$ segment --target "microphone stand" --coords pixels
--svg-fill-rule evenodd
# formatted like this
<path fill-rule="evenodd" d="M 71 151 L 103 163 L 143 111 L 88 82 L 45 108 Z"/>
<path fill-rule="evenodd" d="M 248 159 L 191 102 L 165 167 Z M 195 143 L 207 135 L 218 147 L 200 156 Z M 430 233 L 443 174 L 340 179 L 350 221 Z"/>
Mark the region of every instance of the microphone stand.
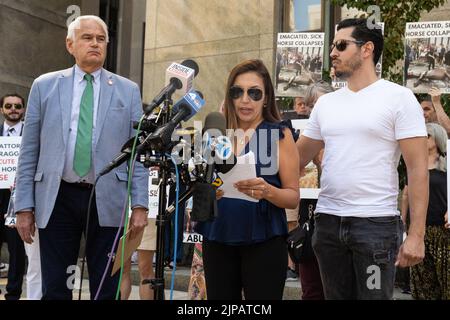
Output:
<path fill-rule="evenodd" d="M 170 221 L 165 214 L 166 202 L 166 188 L 168 184 L 168 178 L 170 173 L 169 169 L 168 159 L 164 151 L 162 152 L 159 173 L 160 184 L 159 185 L 159 199 L 158 214 L 156 219 L 157 235 L 157 248 L 156 255 L 155 278 L 150 280 L 147 279 L 142 282 L 142 284 L 150 283 L 154 291 L 154 300 L 164 300 L 164 290 L 165 286 L 164 279 L 164 248 L 165 244 L 164 233 L 165 227 Z M 170 114 L 170 107 L 174 104 L 168 93 L 166 95 L 162 112 L 162 124 L 165 124 L 169 122 Z"/>
<path fill-rule="evenodd" d="M 154 300 L 165 300 L 164 291 L 165 287 L 164 274 L 165 231 L 167 225 L 170 225 L 172 215 L 175 211 L 175 205 L 173 204 L 168 208 L 166 210 L 167 197 L 166 199 L 168 182 L 170 175 L 171 164 L 165 151 L 165 146 L 163 146 L 159 156 L 157 161 L 145 161 L 143 166 L 148 167 L 152 165 L 159 165 L 159 197 L 158 214 L 156 218 L 156 236 L 157 240 L 156 245 L 156 254 L 155 277 L 154 279 L 145 279 L 142 281 L 142 285 L 149 284 L 154 291 Z M 163 108 L 161 112 L 161 121 L 160 126 L 163 126 L 170 121 L 172 101 L 170 93 L 167 93 L 164 102 Z M 182 194 L 178 202 L 178 203 L 182 203 L 191 196 L 194 190 L 194 187 L 190 187 L 187 191 Z M 142 144 L 144 149 L 151 145 L 151 139 L 147 143 L 146 140 Z"/>
<path fill-rule="evenodd" d="M 163 149 L 157 162 L 159 169 L 159 197 L 158 214 L 156 218 L 156 224 L 157 230 L 156 234 L 157 238 L 156 251 L 155 279 L 145 279 L 142 281 L 142 285 L 149 284 L 154 291 L 154 300 L 164 300 L 164 291 L 165 287 L 164 274 L 165 231 L 167 225 L 170 225 L 172 215 L 175 211 L 175 205 L 172 204 L 169 208 L 166 209 L 167 197 L 166 199 L 168 182 L 170 175 L 170 169 L 171 163 Z M 162 117 L 162 125 L 169 123 L 172 103 L 169 93 L 168 95 L 167 93 L 163 109 L 161 113 Z M 191 188 L 182 194 L 178 202 L 181 203 L 185 201 L 192 195 L 193 188 Z"/>
<path fill-rule="evenodd" d="M 164 289 L 165 285 L 164 278 L 164 256 L 165 242 L 164 235 L 165 225 L 171 221 L 172 216 L 175 212 L 175 203 L 172 203 L 168 208 L 161 212 L 164 207 L 160 204 L 164 201 L 165 206 L 165 198 L 162 200 L 160 195 L 159 200 L 158 215 L 156 220 L 157 230 L 157 249 L 156 254 L 155 279 L 146 279 L 142 281 L 142 284 L 150 284 L 154 291 L 154 300 L 164 300 Z M 184 202 L 191 197 L 194 191 L 195 186 L 190 186 L 188 190 L 183 193 L 180 197 L 178 201 L 178 206 Z M 162 193 L 161 188 L 159 191 L 161 196 Z M 164 190 L 164 196 L 166 196 L 166 192 Z M 161 185 L 165 182 L 161 182 Z M 162 180 L 162 174 L 161 177 Z"/>

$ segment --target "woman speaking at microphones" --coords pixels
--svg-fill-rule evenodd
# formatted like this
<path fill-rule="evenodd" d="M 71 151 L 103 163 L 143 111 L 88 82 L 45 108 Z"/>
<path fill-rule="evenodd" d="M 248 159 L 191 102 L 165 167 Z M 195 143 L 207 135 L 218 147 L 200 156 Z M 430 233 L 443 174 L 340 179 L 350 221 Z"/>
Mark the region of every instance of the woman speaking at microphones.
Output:
<path fill-rule="evenodd" d="M 203 235 L 203 257 L 208 299 L 257 300 L 282 300 L 287 266 L 287 247 L 285 238 L 288 232 L 285 212 L 285 208 L 295 208 L 299 201 L 299 188 L 298 155 L 296 151 L 292 130 L 282 122 L 277 108 L 271 79 L 267 69 L 261 60 L 246 60 L 234 67 L 228 78 L 224 108 L 227 126 L 227 133 L 231 137 L 234 153 L 238 158 L 238 162 L 224 178 L 225 185 L 227 176 L 236 176 L 236 172 L 251 171 L 256 173 L 252 177 L 234 181 L 229 189 L 223 188 L 223 196 L 218 202 L 218 216 L 208 222 L 199 222 L 196 227 L 196 231 Z M 243 164 L 239 162 L 239 158 L 244 158 L 248 161 Z"/>

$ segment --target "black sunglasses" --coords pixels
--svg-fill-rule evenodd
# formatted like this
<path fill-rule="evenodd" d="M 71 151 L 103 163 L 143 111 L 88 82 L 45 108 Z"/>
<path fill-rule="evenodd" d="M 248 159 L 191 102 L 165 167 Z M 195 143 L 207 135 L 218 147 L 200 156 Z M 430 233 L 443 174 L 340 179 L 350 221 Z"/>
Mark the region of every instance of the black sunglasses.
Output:
<path fill-rule="evenodd" d="M 12 108 L 13 107 L 15 108 L 13 109 L 20 110 L 24 107 L 23 106 L 22 104 L 14 104 L 6 103 L 3 107 L 8 110 Z"/>
<path fill-rule="evenodd" d="M 261 89 L 255 88 L 251 88 L 247 89 L 247 94 L 253 101 L 257 101 L 261 100 L 263 96 L 263 92 Z M 240 87 L 236 86 L 232 86 L 229 90 L 229 97 L 233 99 L 237 99 L 243 96 L 244 95 L 244 91 L 245 90 Z"/>
<path fill-rule="evenodd" d="M 361 46 L 362 45 L 366 43 L 367 42 L 356 40 L 349 40 L 344 39 L 334 42 L 330 47 L 330 52 L 332 52 L 335 47 L 339 52 L 341 52 L 345 51 L 347 47 L 350 43 L 354 43 Z"/>

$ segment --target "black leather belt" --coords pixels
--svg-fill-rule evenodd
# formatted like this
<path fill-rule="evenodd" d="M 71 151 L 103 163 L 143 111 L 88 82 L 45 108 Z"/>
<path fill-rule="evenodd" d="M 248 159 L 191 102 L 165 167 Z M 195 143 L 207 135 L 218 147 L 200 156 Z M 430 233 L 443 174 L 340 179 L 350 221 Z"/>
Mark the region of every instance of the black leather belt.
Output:
<path fill-rule="evenodd" d="M 73 186 L 81 188 L 90 189 L 93 187 L 93 184 L 82 182 L 70 183 L 63 180 L 62 181 L 63 183 Z"/>

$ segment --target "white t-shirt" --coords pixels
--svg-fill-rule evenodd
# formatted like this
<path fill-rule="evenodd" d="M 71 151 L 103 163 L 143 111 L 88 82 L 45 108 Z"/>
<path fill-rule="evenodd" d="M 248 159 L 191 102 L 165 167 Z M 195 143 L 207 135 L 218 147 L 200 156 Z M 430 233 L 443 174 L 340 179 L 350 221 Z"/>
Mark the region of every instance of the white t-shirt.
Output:
<path fill-rule="evenodd" d="M 411 90 L 382 79 L 357 92 L 353 92 L 347 87 L 320 97 L 315 106 L 303 135 L 316 140 L 323 140 L 325 144 L 325 151 L 322 163 L 321 190 L 315 212 L 332 214 L 339 216 L 372 217 L 397 215 L 398 179 L 397 167 L 401 155 L 398 140 L 412 137 L 427 136 L 423 112 Z"/>

